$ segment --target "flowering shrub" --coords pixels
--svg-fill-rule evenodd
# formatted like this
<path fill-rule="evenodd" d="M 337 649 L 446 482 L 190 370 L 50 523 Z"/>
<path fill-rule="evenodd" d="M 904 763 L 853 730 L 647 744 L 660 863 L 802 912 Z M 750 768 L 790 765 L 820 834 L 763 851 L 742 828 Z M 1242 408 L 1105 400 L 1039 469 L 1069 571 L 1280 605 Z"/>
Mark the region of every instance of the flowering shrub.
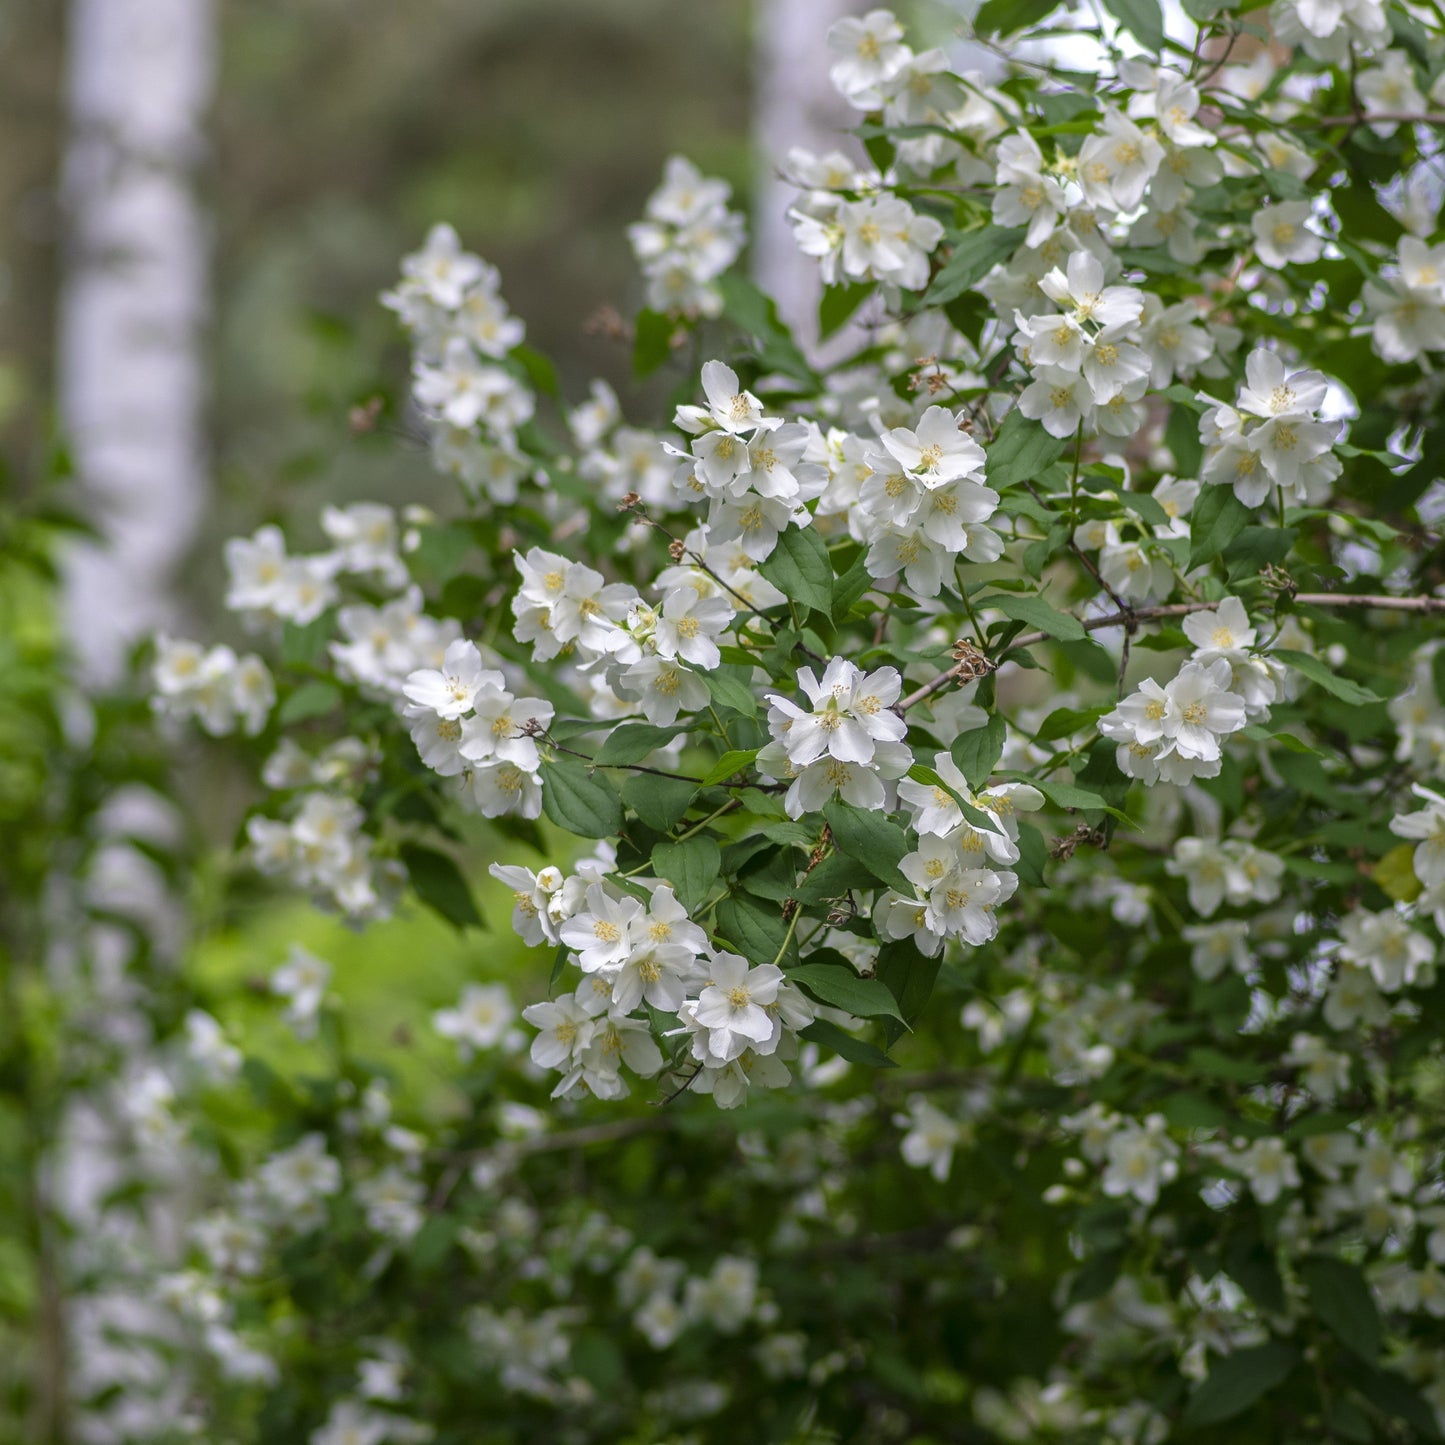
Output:
<path fill-rule="evenodd" d="M 1153 0 L 1109 0 L 1098 74 L 1023 58 L 983 76 L 911 47 L 887 10 L 833 28 L 834 83 L 857 112 L 864 156 L 792 154 L 795 235 L 824 278 L 819 329 L 848 343 L 825 367 L 734 269 L 743 234 L 725 186 L 675 159 L 631 237 L 648 289 L 632 335 L 636 371 L 676 377 L 674 415 L 644 429 L 604 383 L 568 410 L 489 266 L 438 225 L 387 297 L 414 346 L 411 403 L 460 499 L 454 518 L 372 504 L 326 512 L 327 551 L 297 556 L 275 527 L 229 544 L 230 602 L 278 664 L 162 638 L 155 699 L 164 716 L 260 735 L 270 796 L 246 824 L 248 860 L 360 925 L 416 896 L 460 928 L 475 927 L 482 848 L 537 970 L 471 988 L 434 1022 L 456 1046 L 469 1110 L 448 1122 L 393 1118 L 384 1072 L 347 1052 L 322 961 L 297 953 L 274 979 L 298 1031 L 330 1033 L 332 1074 L 296 1082 L 244 1066 L 275 1134 L 248 1144 L 168 1292 L 218 1373 L 201 1433 L 331 1444 L 393 1440 L 1208 1440 L 1430 1440 L 1445 1427 L 1440 933 L 1445 929 L 1445 799 L 1427 787 L 1445 752 L 1439 582 L 1445 246 L 1439 235 L 1442 16 L 1430 6 L 1276 0 L 1268 24 L 1192 0 L 1190 45 L 1165 34 Z M 221 1088 L 243 1067 L 223 1033 L 196 1023 L 189 1053 Z M 977 34 L 1046 23 L 1053 6 L 989 0 Z"/>

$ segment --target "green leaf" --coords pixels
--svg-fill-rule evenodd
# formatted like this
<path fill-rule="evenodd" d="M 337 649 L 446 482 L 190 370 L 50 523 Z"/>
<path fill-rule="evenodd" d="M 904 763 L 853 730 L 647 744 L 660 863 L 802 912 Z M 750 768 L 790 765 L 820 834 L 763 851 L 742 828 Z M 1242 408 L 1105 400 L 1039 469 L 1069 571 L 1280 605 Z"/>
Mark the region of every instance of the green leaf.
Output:
<path fill-rule="evenodd" d="M 1333 1256 L 1317 1255 L 1309 1258 L 1300 1266 L 1300 1275 L 1306 1287 L 1312 1309 L 1346 1348 L 1368 1364 L 1378 1360 L 1384 1342 L 1384 1332 L 1374 1299 L 1360 1267 Z"/>
<path fill-rule="evenodd" d="M 724 939 L 753 964 L 772 964 L 784 950 L 788 930 L 779 910 L 765 907 L 746 897 L 734 895 L 721 900 L 716 911 L 717 927 Z M 797 945 L 795 938 L 788 947 L 795 955 Z"/>
<path fill-rule="evenodd" d="M 1269 655 L 1287 664 L 1324 689 L 1347 703 L 1358 706 L 1384 701 L 1381 697 L 1358 684 L 1337 674 L 1323 660 L 1303 652 L 1287 649 L 1276 649 Z"/>
<path fill-rule="evenodd" d="M 1062 641 L 1081 641 L 1089 635 L 1077 619 L 1054 608 L 1038 596 L 997 593 L 976 600 L 977 604 L 995 608 L 1014 620 L 1022 622 Z"/>
<path fill-rule="evenodd" d="M 843 855 L 835 853 L 826 858 L 800 881 L 792 891 L 793 896 L 804 902 L 820 902 L 837 898 L 854 889 L 872 888 L 875 884 L 872 875 L 865 866 Z"/>
<path fill-rule="evenodd" d="M 306 683 L 291 694 L 278 710 L 277 721 L 280 725 L 285 726 L 328 714 L 340 704 L 342 697 L 340 690 L 332 684 L 318 680 Z"/>
<path fill-rule="evenodd" d="M 750 770 L 760 749 L 750 749 L 744 750 L 732 749 L 724 753 L 711 768 L 704 773 L 702 780 L 704 787 L 724 782 L 740 772 Z"/>
<path fill-rule="evenodd" d="M 411 1240 L 408 1251 L 412 1265 L 421 1273 L 433 1273 L 444 1261 L 455 1243 L 460 1226 L 460 1220 L 454 1213 L 430 1216 Z"/>
<path fill-rule="evenodd" d="M 723 666 L 702 674 L 715 703 L 731 708 L 749 717 L 755 716 L 758 710 L 757 700 L 751 684 L 751 669 L 738 666 Z"/>
<path fill-rule="evenodd" d="M 555 398 L 561 393 L 556 367 L 545 354 L 526 344 L 519 344 L 511 349 L 510 356 L 523 368 L 532 389 Z"/>
<path fill-rule="evenodd" d="M 1022 244 L 1026 235 L 1026 229 L 988 225 L 978 230 L 962 233 L 954 240 L 951 256 L 934 278 L 923 298 L 923 306 L 942 305 L 963 293 L 984 277 L 995 265 L 1008 259 Z"/>
<path fill-rule="evenodd" d="M 820 339 L 825 339 L 840 329 L 857 310 L 862 303 L 876 288 L 876 282 L 854 282 L 841 285 L 827 286 L 819 302 L 818 314 Z"/>
<path fill-rule="evenodd" d="M 1297 530 L 1265 526 L 1246 526 L 1223 551 L 1222 558 L 1228 569 L 1228 579 L 1232 584 L 1257 575 L 1270 565 L 1283 562 L 1298 535 Z"/>
<path fill-rule="evenodd" d="M 1133 511 L 1151 526 L 1168 526 L 1172 520 L 1160 502 L 1148 493 L 1125 491 L 1119 491 L 1115 494 L 1121 504 Z"/>
<path fill-rule="evenodd" d="M 697 791 L 697 785 L 684 780 L 662 777 L 645 773 L 637 773 L 629 777 L 622 786 L 622 800 L 646 826 L 664 832 L 676 825 L 686 813 Z"/>
<path fill-rule="evenodd" d="M 419 899 L 460 931 L 468 927 L 484 927 L 484 921 L 467 882 L 457 865 L 451 858 L 435 850 L 413 844 L 401 844 L 400 857 L 407 870 L 411 884 Z"/>
<path fill-rule="evenodd" d="M 1040 424 L 1025 417 L 1015 408 L 1004 419 L 993 442 L 986 450 L 985 475 L 989 485 L 999 491 L 1022 482 L 1037 478 L 1064 453 L 1066 444 L 1064 440 L 1052 437 Z"/>
<path fill-rule="evenodd" d="M 650 375 L 668 360 L 672 352 L 672 338 L 676 329 L 676 323 L 667 316 L 650 309 L 645 309 L 637 313 L 633 357 L 634 374 L 640 378 Z"/>
<path fill-rule="evenodd" d="M 1103 811 L 1126 823 L 1130 821 L 1124 813 L 1108 804 L 1107 800 L 1098 793 L 1070 784 L 1044 778 L 1031 778 L 1020 775 L 1020 780 L 1029 782 L 1041 792 L 1049 802 L 1060 808 L 1093 811 Z"/>
<path fill-rule="evenodd" d="M 960 734 L 954 739 L 950 749 L 951 755 L 971 787 L 976 790 L 984 786 L 1002 754 L 1006 739 L 1006 725 L 1002 715 L 993 713 L 984 726 Z"/>
<path fill-rule="evenodd" d="M 1018 842 L 1020 857 L 1012 867 L 1022 882 L 1036 886 L 1044 886 L 1044 866 L 1048 860 L 1048 846 L 1041 832 L 1032 824 L 1020 824 Z"/>
<path fill-rule="evenodd" d="M 860 552 L 853 564 L 841 575 L 835 578 L 832 585 L 833 606 L 832 616 L 835 623 L 842 623 L 855 603 L 864 595 L 873 584 L 873 579 L 866 566 L 866 553 Z"/>
<path fill-rule="evenodd" d="M 862 978 L 851 967 L 817 963 L 804 963 L 788 969 L 787 976 L 789 981 L 799 984 L 819 1002 L 842 1009 L 860 1018 L 891 1017 L 903 1022 L 895 996 L 879 978 Z"/>
<path fill-rule="evenodd" d="M 1245 1349 L 1212 1360 L 1209 1374 L 1189 1398 L 1180 1423 L 1186 1429 L 1195 1429 L 1229 1420 L 1242 1413 L 1269 1391 L 1283 1382 L 1298 1363 L 1299 1353 L 1294 1347 L 1278 1342 Z"/>
<path fill-rule="evenodd" d="M 618 766 L 640 763 L 658 749 L 667 745 L 682 729 L 675 727 L 660 727 L 645 723 L 627 723 L 619 726 L 608 736 L 593 760 L 597 766 Z"/>
<path fill-rule="evenodd" d="M 548 818 L 557 825 L 584 838 L 597 839 L 613 836 L 620 831 L 622 822 L 622 804 L 616 789 L 605 776 L 591 772 L 585 765 L 568 760 L 556 759 L 542 763 L 543 810 Z"/>
<path fill-rule="evenodd" d="M 1085 709 L 1065 708 L 1056 709 L 1047 715 L 1036 734 L 1036 739 L 1041 742 L 1067 738 L 1092 725 L 1109 710 L 1106 706 Z"/>
<path fill-rule="evenodd" d="M 281 650 L 283 664 L 294 667 L 304 667 L 315 663 L 320 657 L 332 632 L 334 617 L 332 611 L 327 611 L 303 626 L 288 622 L 283 624 Z"/>
<path fill-rule="evenodd" d="M 825 614 L 831 614 L 833 603 L 833 571 L 825 543 L 813 528 L 789 526 L 779 537 L 773 552 L 757 567 L 760 574 L 780 589 L 788 599 Z"/>
<path fill-rule="evenodd" d="M 1059 0 L 986 0 L 975 17 L 974 30 L 976 34 L 1011 34 L 1035 25 L 1058 8 Z"/>
<path fill-rule="evenodd" d="M 679 842 L 665 842 L 655 845 L 651 854 L 652 867 L 657 876 L 673 884 L 677 898 L 689 912 L 695 911 L 706 901 L 721 871 L 721 851 L 717 842 L 709 837 L 698 836 Z"/>
<path fill-rule="evenodd" d="M 897 1068 L 896 1062 L 870 1042 L 855 1037 L 828 1020 L 816 1019 L 798 1033 L 800 1037 L 828 1049 L 848 1061 L 875 1068 Z"/>
<path fill-rule="evenodd" d="M 876 973 L 897 1000 L 903 1023 L 910 1027 L 919 1018 L 930 1000 L 941 964 L 941 956 L 927 957 L 909 940 L 899 940 L 884 945 L 878 956 Z M 884 1026 L 891 1044 L 903 1031 L 895 1027 L 894 1023 L 885 1019 Z"/>
<path fill-rule="evenodd" d="M 1105 8 L 1153 55 L 1159 55 L 1164 46 L 1164 32 L 1162 16 L 1157 0 L 1104 0 Z"/>
<path fill-rule="evenodd" d="M 810 385 L 816 385 L 819 381 L 788 328 L 780 319 L 775 303 L 751 282 L 737 272 L 728 272 L 715 283 L 723 298 L 725 315 L 740 328 L 756 337 L 759 343 L 759 359 L 765 368 L 781 371 Z"/>
<path fill-rule="evenodd" d="M 1189 570 L 1209 561 L 1226 547 L 1251 521 L 1254 514 L 1237 499 L 1229 486 L 1220 484 L 1205 486 L 1193 506 L 1190 517 L 1192 545 L 1188 563 Z"/>
<path fill-rule="evenodd" d="M 465 526 L 427 526 L 419 531 L 416 547 L 407 554 L 410 571 L 424 584 L 441 585 L 457 574 L 465 557 L 475 544 L 474 536 Z"/>
<path fill-rule="evenodd" d="M 835 798 L 824 809 L 824 815 L 839 851 L 869 869 L 873 876 L 912 897 L 912 886 L 898 868 L 898 863 L 910 851 L 905 831 L 881 813 L 864 811 Z"/>

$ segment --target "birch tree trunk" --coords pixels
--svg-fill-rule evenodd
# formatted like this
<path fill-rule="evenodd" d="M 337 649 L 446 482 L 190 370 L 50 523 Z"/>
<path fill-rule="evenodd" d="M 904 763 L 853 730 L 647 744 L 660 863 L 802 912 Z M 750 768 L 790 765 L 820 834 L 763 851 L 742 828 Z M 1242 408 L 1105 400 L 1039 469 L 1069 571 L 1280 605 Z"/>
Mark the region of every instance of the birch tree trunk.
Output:
<path fill-rule="evenodd" d="M 755 64 L 754 149 L 758 168 L 753 221 L 753 271 L 758 285 L 776 299 L 780 314 L 808 350 L 817 342 L 817 305 L 822 289 L 817 262 L 798 251 L 786 213 L 797 192 L 778 176 L 787 150 L 796 145 L 820 154 L 831 149 L 855 150 L 857 142 L 841 134 L 861 117 L 837 95 L 827 76 L 832 60 L 825 35 L 836 20 L 864 12 L 862 0 L 755 0 Z"/>
<path fill-rule="evenodd" d="M 205 319 L 209 243 L 193 180 L 204 155 L 204 122 L 214 78 L 214 0 L 71 0 L 67 93 L 71 127 L 62 182 L 68 244 L 61 300 L 58 377 L 62 420 L 74 452 L 82 495 L 103 540 L 74 548 L 63 568 L 70 633 L 88 678 L 100 684 L 118 679 L 130 643 L 174 619 L 170 583 L 196 531 L 204 497 L 202 329 Z"/>
<path fill-rule="evenodd" d="M 205 501 L 203 335 L 208 311 L 208 228 L 196 189 L 215 70 L 215 0 L 70 0 L 67 95 L 70 125 L 62 182 L 67 241 L 59 310 L 58 387 L 62 422 L 74 456 L 80 502 L 100 534 L 62 556 L 63 606 L 81 687 L 96 693 L 123 679 L 133 643 L 178 621 L 173 580 L 194 539 Z M 131 839 L 172 841 L 178 822 L 169 802 L 143 789 L 128 787 L 109 797 L 96 825 L 104 844 L 87 875 L 58 877 L 48 968 L 58 985 L 76 975 L 65 996 L 82 1000 L 70 1026 L 105 1042 L 127 1066 L 112 1083 L 70 1098 L 45 1170 L 43 1208 L 67 1222 L 57 1274 L 65 1288 L 61 1369 L 72 1412 L 63 1434 L 55 1408 L 48 1428 L 56 1441 L 137 1442 L 160 1438 L 182 1413 L 188 1384 L 152 1346 L 174 1327 L 152 1300 L 156 1270 L 175 1260 L 184 1198 L 184 1159 L 140 1160 L 126 1096 L 154 1059 L 153 1033 L 130 931 L 87 916 L 91 909 L 115 907 L 143 929 L 157 958 L 176 959 L 184 918 L 159 869 Z M 132 1212 L 107 1205 L 106 1193 L 138 1172 L 160 1187 Z M 96 1282 L 81 1290 L 74 1283 L 92 1270 Z"/>

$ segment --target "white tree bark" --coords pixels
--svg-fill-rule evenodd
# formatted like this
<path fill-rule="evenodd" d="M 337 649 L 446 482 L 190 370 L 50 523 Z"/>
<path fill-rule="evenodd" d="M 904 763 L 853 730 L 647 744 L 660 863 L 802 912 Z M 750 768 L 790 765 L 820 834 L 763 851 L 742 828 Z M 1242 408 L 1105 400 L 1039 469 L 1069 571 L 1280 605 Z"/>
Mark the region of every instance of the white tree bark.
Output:
<path fill-rule="evenodd" d="M 778 302 L 780 315 L 809 350 L 817 341 L 817 306 L 822 290 L 817 261 L 799 252 L 786 213 L 797 192 L 779 177 L 779 169 L 788 150 L 795 145 L 818 153 L 841 148 L 854 153 L 859 143 L 840 132 L 857 124 L 861 116 L 840 98 L 827 78 L 832 58 L 825 38 L 835 20 L 865 11 L 863 0 L 755 0 L 755 68 L 754 149 L 758 168 L 753 221 L 753 271 L 758 285 Z"/>
<path fill-rule="evenodd" d="M 203 125 L 214 81 L 214 0 L 72 0 L 68 65 L 71 130 L 62 183 L 68 235 L 59 336 L 60 414 L 75 456 L 82 496 L 104 539 L 74 548 L 64 561 L 65 592 L 72 639 L 90 680 L 107 683 L 119 677 L 131 642 L 174 621 L 169 583 L 194 536 L 204 499 L 202 330 L 207 316 L 208 233 L 193 181 L 205 151 Z"/>
<path fill-rule="evenodd" d="M 67 244 L 60 304 L 58 384 L 61 418 L 74 458 L 81 504 L 101 534 L 61 557 L 65 615 L 82 686 L 96 692 L 122 679 L 132 643 L 177 621 L 173 579 L 195 536 L 206 497 L 203 416 L 206 390 L 202 346 L 208 307 L 208 232 L 196 186 L 215 71 L 215 0 L 70 0 L 68 66 L 69 136 L 62 179 Z M 89 878 L 58 877 L 51 976 L 62 985 L 69 969 L 82 969 L 91 1029 L 122 1050 L 132 1070 L 116 1086 L 73 1098 L 48 1162 L 47 1205 L 69 1221 L 61 1272 L 69 1281 L 98 1268 L 99 1286 L 68 1292 L 64 1305 L 68 1387 L 76 1413 L 66 1439 L 108 1445 L 157 1439 L 181 1414 L 188 1382 L 149 1344 L 173 1326 L 150 1298 L 155 1270 L 176 1259 L 185 1161 L 148 1162 L 141 1172 L 153 1182 L 173 1181 L 134 1215 L 105 1206 L 106 1189 L 136 1172 L 125 1093 L 153 1059 L 152 1037 L 128 931 L 86 920 L 86 909 L 108 902 L 134 917 L 161 957 L 176 957 L 183 916 L 158 871 L 129 840 L 174 832 L 175 816 L 166 800 L 134 788 L 112 796 L 96 826 L 108 843 Z M 120 1387 L 108 1406 L 86 1406 Z"/>

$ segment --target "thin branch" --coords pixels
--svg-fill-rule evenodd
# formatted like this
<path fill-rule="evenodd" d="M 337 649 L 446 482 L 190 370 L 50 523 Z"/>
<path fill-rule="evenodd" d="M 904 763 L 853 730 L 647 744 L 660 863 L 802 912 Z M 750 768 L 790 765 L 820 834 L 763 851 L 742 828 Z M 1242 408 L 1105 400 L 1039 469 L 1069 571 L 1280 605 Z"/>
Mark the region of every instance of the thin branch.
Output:
<path fill-rule="evenodd" d="M 1388 610 L 1427 614 L 1445 613 L 1445 598 L 1331 593 L 1297 593 L 1293 598 L 1294 603 L 1325 608 L 1353 608 Z M 1090 618 L 1076 619 L 1086 632 L 1150 620 L 1178 617 L 1217 607 L 1218 601 L 1199 601 L 1125 610 Z M 974 675 L 978 663 L 966 660 L 945 671 L 904 698 L 897 706 L 906 710 L 965 674 Z M 994 663 L 999 665 L 1009 654 L 1048 640 L 1050 634 L 1040 631 L 1017 637 Z"/>
<path fill-rule="evenodd" d="M 1360 113 L 1346 116 L 1314 118 L 1306 117 L 1293 117 L 1289 123 L 1292 127 L 1315 128 L 1327 128 L 1345 126 L 1371 125 L 1376 123 L 1421 124 L 1445 125 L 1445 112 L 1378 112 L 1374 113 Z"/>
<path fill-rule="evenodd" d="M 664 1131 L 673 1127 L 674 1116 L 670 1114 L 654 1114 L 646 1116 L 626 1118 L 515 1140 L 499 1140 L 492 1144 L 452 1155 L 453 1169 L 501 1153 L 513 1158 L 584 1148 L 599 1144 L 618 1142 L 642 1135 Z"/>

